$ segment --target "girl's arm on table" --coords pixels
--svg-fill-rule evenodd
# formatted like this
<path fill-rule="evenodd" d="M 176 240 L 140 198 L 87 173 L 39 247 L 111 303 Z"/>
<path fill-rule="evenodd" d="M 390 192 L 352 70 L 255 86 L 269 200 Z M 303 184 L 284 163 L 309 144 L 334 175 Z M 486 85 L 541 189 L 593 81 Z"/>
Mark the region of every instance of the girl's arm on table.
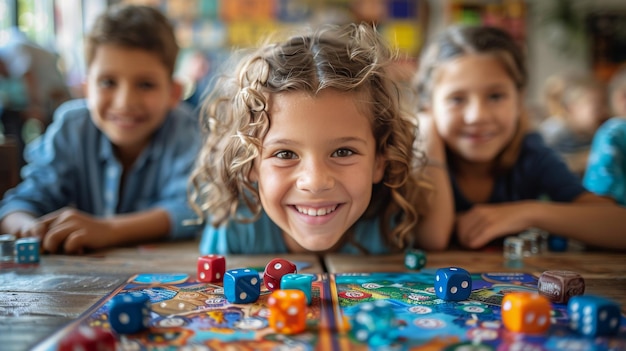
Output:
<path fill-rule="evenodd" d="M 426 153 L 428 160 L 424 173 L 428 181 L 432 184 L 433 188 L 429 198 L 429 208 L 427 216 L 422 219 L 418 225 L 417 246 L 427 250 L 442 250 L 448 248 L 454 223 L 454 203 L 451 186 L 448 175 L 444 144 L 437 132 L 431 118 L 426 116 L 419 116 L 419 127 L 420 135 L 418 140 Z"/>
<path fill-rule="evenodd" d="M 623 233 L 626 228 L 626 208 L 617 206 L 613 202 L 590 193 L 584 193 L 571 203 L 562 203 L 538 201 L 522 201 L 498 204 L 476 205 L 469 211 L 457 217 L 457 227 L 459 239 L 463 245 L 472 248 L 479 248 L 499 237 L 518 233 L 530 227 L 538 227 L 551 233 L 561 235 L 591 245 L 613 249 L 626 249 L 626 237 Z"/>

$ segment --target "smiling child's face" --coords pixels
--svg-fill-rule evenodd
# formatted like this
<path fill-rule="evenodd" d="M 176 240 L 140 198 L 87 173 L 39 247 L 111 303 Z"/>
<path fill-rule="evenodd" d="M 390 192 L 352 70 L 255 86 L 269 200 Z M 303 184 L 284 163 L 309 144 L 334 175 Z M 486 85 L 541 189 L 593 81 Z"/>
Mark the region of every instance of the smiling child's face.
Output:
<path fill-rule="evenodd" d="M 443 63 L 437 70 L 433 90 L 432 112 L 438 132 L 451 150 L 467 162 L 478 163 L 491 163 L 513 138 L 520 114 L 520 95 L 513 80 L 500 61 L 492 55 L 468 54 Z"/>
<path fill-rule="evenodd" d="M 166 67 L 155 54 L 145 50 L 127 48 L 111 44 L 104 44 L 97 48 L 93 60 L 89 65 L 86 88 L 86 94 L 92 120 L 122 154 L 137 155 L 149 142 L 153 133 L 161 126 L 169 110 L 178 104 L 181 90 L 174 84 Z"/>
<path fill-rule="evenodd" d="M 382 180 L 384 172 L 384 159 L 376 153 L 376 145 L 369 116 L 365 115 L 362 108 L 357 108 L 356 95 L 327 89 L 314 97 L 302 92 L 279 93 L 272 96 L 270 111 L 271 126 L 263 141 L 261 156 L 256 161 L 250 178 L 258 183 L 258 188 L 263 208 L 268 215 L 282 230 L 288 247 L 292 252 L 315 251 L 324 251 L 332 248 L 367 209 L 372 195 L 372 185 Z"/>

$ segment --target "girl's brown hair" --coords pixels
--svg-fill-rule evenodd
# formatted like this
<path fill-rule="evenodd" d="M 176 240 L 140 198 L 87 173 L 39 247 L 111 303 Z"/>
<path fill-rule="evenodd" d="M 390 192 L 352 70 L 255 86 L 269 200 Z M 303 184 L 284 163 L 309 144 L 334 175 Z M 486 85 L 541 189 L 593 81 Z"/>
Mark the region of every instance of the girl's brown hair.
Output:
<path fill-rule="evenodd" d="M 314 96 L 321 91 L 327 89 L 352 93 L 371 118 L 371 126 L 377 145 L 377 153 L 385 158 L 386 164 L 383 181 L 373 186 L 372 200 L 363 217 L 379 217 L 383 234 L 391 247 L 401 248 L 409 241 L 421 215 L 425 212 L 427 184 L 421 180 L 420 172 L 424 156 L 415 149 L 417 127 L 410 111 L 404 108 L 404 96 L 387 71 L 395 56 L 375 29 L 367 25 L 349 25 L 344 27 L 326 26 L 308 35 L 295 36 L 280 42 L 265 45 L 244 56 L 234 70 L 220 80 L 203 105 L 202 119 L 207 130 L 207 139 L 201 151 L 191 179 L 190 202 L 202 219 L 210 219 L 212 225 L 218 226 L 230 219 L 249 221 L 257 219 L 261 212 L 258 190 L 249 177 L 254 161 L 260 153 L 263 139 L 270 127 L 272 118 L 268 111 L 268 104 L 273 94 L 294 91 L 306 92 Z M 252 218 L 241 218 L 237 212 L 242 207 L 250 211 Z"/>
<path fill-rule="evenodd" d="M 523 93 L 526 88 L 528 77 L 524 54 L 521 48 L 507 32 L 499 28 L 484 26 L 459 26 L 451 26 L 441 33 L 429 47 L 422 58 L 414 82 L 418 101 L 417 106 L 419 112 L 429 108 L 432 100 L 432 91 L 434 83 L 434 76 L 437 68 L 451 60 L 464 55 L 473 54 L 492 55 L 499 60 L 510 76 L 519 92 Z M 519 119 L 517 129 L 511 141 L 500 153 L 495 163 L 495 171 L 504 171 L 510 169 L 518 158 L 523 138 L 528 130 L 528 112 L 523 108 Z"/>

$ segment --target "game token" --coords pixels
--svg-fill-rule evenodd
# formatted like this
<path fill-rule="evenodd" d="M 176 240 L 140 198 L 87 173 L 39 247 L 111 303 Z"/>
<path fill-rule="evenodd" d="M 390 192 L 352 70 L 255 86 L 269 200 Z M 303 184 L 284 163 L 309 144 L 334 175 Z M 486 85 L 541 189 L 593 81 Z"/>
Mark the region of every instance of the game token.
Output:
<path fill-rule="evenodd" d="M 288 260 L 281 258 L 274 258 L 267 264 L 264 270 L 263 277 L 263 282 L 267 289 L 271 291 L 276 290 L 280 288 L 280 284 L 282 277 L 286 274 L 293 273 L 297 273 L 297 269 L 296 265 L 292 262 Z"/>
<path fill-rule="evenodd" d="M 269 321 L 269 325 L 275 330 L 280 333 L 287 334 L 292 334 L 299 333 L 305 330 L 306 326 L 306 317 L 307 311 L 306 298 L 303 291 L 295 289 L 279 289 L 272 292 L 267 301 L 270 310 Z"/>
<path fill-rule="evenodd" d="M 404 263 L 406 268 L 413 270 L 417 270 L 421 269 L 425 266 L 427 261 L 425 252 L 423 250 L 415 249 L 408 249 L 405 253 L 405 258 Z"/>
<path fill-rule="evenodd" d="M 519 268 L 523 266 L 523 256 L 524 240 L 516 236 L 509 236 L 504 239 L 504 244 L 503 253 L 505 261 L 505 266 L 512 268 Z"/>
<path fill-rule="evenodd" d="M 12 262 L 14 259 L 14 248 L 16 237 L 11 234 L 4 234 L 0 236 L 0 262 Z"/>
<path fill-rule="evenodd" d="M 553 270 L 549 271 L 546 271 L 541 274 L 538 281 L 538 292 L 555 303 L 567 303 L 572 296 L 582 295 L 585 290 L 585 282 L 582 276 L 576 272 L 561 270 Z"/>
<path fill-rule="evenodd" d="M 470 296 L 472 288 L 472 282 L 471 275 L 464 269 L 457 267 L 449 267 L 447 268 L 441 268 L 437 270 L 435 277 L 435 281 L 434 285 L 436 296 L 443 300 L 452 301 L 460 301 L 465 300 Z"/>
<path fill-rule="evenodd" d="M 15 241 L 15 261 L 18 263 L 38 263 L 40 259 L 40 239 L 37 237 L 23 237 L 25 238 L 20 238 Z"/>
<path fill-rule="evenodd" d="M 85 326 L 79 326 L 79 327 L 60 341 L 58 351 L 85 351 L 89 350 L 106 351 L 116 351 L 116 343 L 115 338 L 111 331 L 100 328 L 93 328 Z"/>
<path fill-rule="evenodd" d="M 548 239 L 548 249 L 553 252 L 562 252 L 567 251 L 569 243 L 568 244 L 568 239 L 564 237 L 554 235 L 550 235 Z"/>
<path fill-rule="evenodd" d="M 538 233 L 533 230 L 526 230 L 518 235 L 519 238 L 523 240 L 522 254 L 524 257 L 528 257 L 536 255 L 540 253 L 540 238 Z"/>
<path fill-rule="evenodd" d="M 512 292 L 504 295 L 502 302 L 502 309 L 501 311 L 503 323 L 508 330 L 519 333 L 538 334 L 546 332 L 550 328 L 551 322 L 551 305 L 549 300 L 545 297 L 537 293 L 525 292 Z"/>
<path fill-rule="evenodd" d="M 583 296 L 575 296 L 570 299 L 568 303 L 568 313 L 570 317 L 570 328 L 575 331 L 583 335 L 593 337 L 614 335 L 618 333 L 620 327 L 621 315 L 620 305 L 609 299 L 603 297 L 590 295 Z"/>
<path fill-rule="evenodd" d="M 109 319 L 112 329 L 121 334 L 132 334 L 137 333 L 147 328 L 150 322 L 150 298 L 148 294 L 138 291 L 134 291 L 115 296 L 111 301 L 111 305 L 109 313 Z"/>

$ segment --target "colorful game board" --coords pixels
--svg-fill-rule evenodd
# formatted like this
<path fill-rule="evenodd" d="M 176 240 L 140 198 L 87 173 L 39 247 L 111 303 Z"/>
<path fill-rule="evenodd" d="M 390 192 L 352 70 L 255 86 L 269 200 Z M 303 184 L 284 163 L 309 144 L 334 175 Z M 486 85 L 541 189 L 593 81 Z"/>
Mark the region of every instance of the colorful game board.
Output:
<path fill-rule="evenodd" d="M 318 274 L 313 284 L 313 300 L 307 311 L 307 331 L 296 335 L 277 334 L 268 325 L 266 304 L 269 291 L 263 291 L 259 300 L 252 304 L 231 304 L 226 301 L 221 284 L 198 283 L 185 274 L 140 274 L 133 277 L 97 304 L 80 318 L 40 344 L 37 349 L 53 350 L 60 339 L 79 324 L 108 328 L 108 303 L 114 295 L 127 291 L 140 290 L 151 295 L 152 317 L 150 329 L 139 334 L 119 336 L 119 349 L 128 350 L 367 350 L 367 345 L 358 342 L 349 333 L 350 318 L 359 302 L 387 299 L 393 306 L 398 322 L 400 339 L 404 349 L 413 350 L 489 350 L 626 350 L 626 319 L 623 315 L 619 335 L 609 338 L 585 338 L 569 330 L 565 305 L 554 305 L 551 330 L 543 335 L 526 335 L 509 332 L 502 325 L 500 315 L 500 303 L 505 292 L 524 290 L 536 291 L 537 277 L 522 273 L 495 273 L 473 274 L 473 291 L 469 300 L 460 302 L 445 302 L 434 295 L 434 269 L 413 273 L 329 274 Z"/>

